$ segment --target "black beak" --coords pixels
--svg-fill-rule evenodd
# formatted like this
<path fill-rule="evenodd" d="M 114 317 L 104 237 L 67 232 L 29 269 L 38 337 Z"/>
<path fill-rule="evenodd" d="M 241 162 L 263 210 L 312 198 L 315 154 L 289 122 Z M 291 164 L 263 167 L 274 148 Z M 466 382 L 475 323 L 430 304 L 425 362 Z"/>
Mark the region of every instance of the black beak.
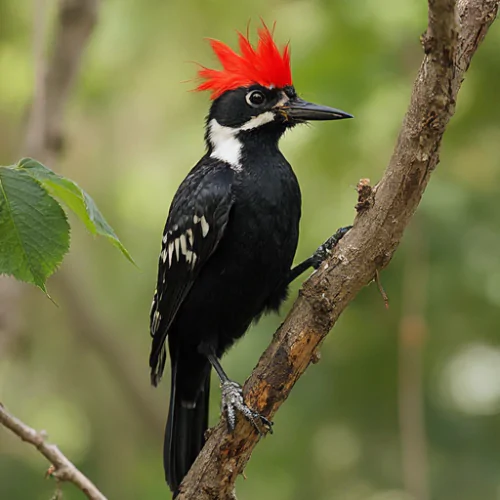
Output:
<path fill-rule="evenodd" d="M 299 121 L 328 120 L 336 120 L 349 118 L 353 118 L 352 115 L 343 111 L 333 108 L 308 102 L 298 97 L 292 99 L 281 108 L 286 115 L 290 118 Z"/>

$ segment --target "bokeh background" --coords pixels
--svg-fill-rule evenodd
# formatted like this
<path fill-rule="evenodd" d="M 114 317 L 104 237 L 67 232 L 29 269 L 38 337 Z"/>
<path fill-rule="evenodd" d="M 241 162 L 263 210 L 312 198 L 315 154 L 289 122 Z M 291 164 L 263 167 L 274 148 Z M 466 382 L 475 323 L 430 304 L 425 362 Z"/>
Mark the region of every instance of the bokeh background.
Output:
<path fill-rule="evenodd" d="M 310 255 L 334 230 L 353 221 L 357 180 L 367 177 L 376 183 L 388 163 L 422 56 L 418 37 L 426 28 L 425 0 L 273 1 L 234 2 L 229 0 L 165 1 L 107 0 L 101 4 L 98 24 L 88 47 L 65 114 L 66 147 L 55 169 L 75 180 L 92 195 L 135 259 L 139 268 L 134 268 L 110 245 L 89 235 L 74 219 L 71 252 L 47 287 L 58 307 L 32 287 L 2 279 L 3 306 L 0 330 L 0 400 L 21 419 L 47 434 L 113 500 L 170 498 L 162 477 L 161 452 L 169 388 L 168 376 L 156 391 L 149 386 L 148 361 L 149 341 L 148 318 L 164 221 L 176 187 L 204 151 L 203 126 L 209 103 L 208 95 L 193 93 L 194 60 L 209 66 L 216 63 L 204 37 L 217 37 L 235 46 L 236 30 L 255 29 L 260 17 L 276 23 L 276 38 L 283 43 L 291 39 L 294 82 L 302 97 L 353 112 L 355 120 L 296 128 L 283 139 L 282 148 L 295 169 L 303 190 L 303 215 L 297 261 Z M 364 289 L 343 315 L 322 347 L 321 361 L 309 368 L 275 418 L 275 434 L 259 444 L 237 489 L 240 500 L 479 500 L 500 500 L 500 102 L 498 98 L 500 25 L 494 25 L 472 64 L 459 96 L 457 111 L 445 135 L 440 162 L 417 213 L 391 265 L 380 275 L 391 304 L 387 311 L 375 284 Z M 0 0 L 0 164 L 12 164 L 20 157 L 27 112 L 33 93 L 33 1 Z M 50 499 L 55 482 L 43 479 L 47 464 L 35 450 L 0 428 L 0 499 Z M 245 381 L 297 293 L 298 282 L 280 316 L 265 317 L 223 360 L 233 379 Z M 215 424 L 219 413 L 219 385 L 213 380 L 211 419 Z M 84 497 L 68 484 L 63 497 L 70 500 Z"/>

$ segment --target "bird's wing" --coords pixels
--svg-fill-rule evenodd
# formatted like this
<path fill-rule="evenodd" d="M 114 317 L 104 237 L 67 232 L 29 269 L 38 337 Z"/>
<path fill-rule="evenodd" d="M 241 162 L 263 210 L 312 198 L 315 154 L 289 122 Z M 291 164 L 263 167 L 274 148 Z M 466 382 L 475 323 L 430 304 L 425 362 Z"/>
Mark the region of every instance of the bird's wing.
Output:
<path fill-rule="evenodd" d="M 159 259 L 158 279 L 150 314 L 150 331 L 153 339 L 150 358 L 151 380 L 155 386 L 159 382 L 164 368 L 166 359 L 165 342 L 170 327 L 181 305 L 202 268 L 209 259 L 223 236 L 233 202 L 232 191 L 233 171 L 225 165 L 211 163 L 208 165 L 195 167 L 182 183 L 177 192 L 172 203 L 163 234 L 162 247 Z"/>

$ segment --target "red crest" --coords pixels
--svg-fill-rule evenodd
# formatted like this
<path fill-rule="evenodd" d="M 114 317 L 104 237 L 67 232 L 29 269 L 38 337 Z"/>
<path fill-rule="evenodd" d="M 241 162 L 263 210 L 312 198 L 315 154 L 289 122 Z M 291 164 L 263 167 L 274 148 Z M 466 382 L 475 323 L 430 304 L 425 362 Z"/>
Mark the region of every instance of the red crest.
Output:
<path fill-rule="evenodd" d="M 204 81 L 195 89 L 200 91 L 207 90 L 211 91 L 211 99 L 215 99 L 228 90 L 249 86 L 256 83 L 266 87 L 272 87 L 281 88 L 292 85 L 290 62 L 290 51 L 287 43 L 281 53 L 274 41 L 271 32 L 264 23 L 258 31 L 259 40 L 255 49 L 247 38 L 238 31 L 240 54 L 236 53 L 228 46 L 220 41 L 211 39 L 210 42 L 213 50 L 222 65 L 222 70 L 216 70 L 203 67 L 198 71 L 198 76 Z"/>

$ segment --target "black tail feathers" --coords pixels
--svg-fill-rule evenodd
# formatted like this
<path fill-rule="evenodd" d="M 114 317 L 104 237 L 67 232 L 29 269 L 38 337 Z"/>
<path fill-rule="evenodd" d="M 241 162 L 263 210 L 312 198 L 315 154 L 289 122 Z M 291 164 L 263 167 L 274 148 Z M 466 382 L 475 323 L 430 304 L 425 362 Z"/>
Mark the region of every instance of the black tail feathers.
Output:
<path fill-rule="evenodd" d="M 165 434 L 164 447 L 164 467 L 166 480 L 175 497 L 178 492 L 178 488 L 203 446 L 205 441 L 204 434 L 208 427 L 210 376 L 210 371 L 205 370 L 206 374 L 194 402 L 186 398 L 181 387 L 177 380 L 178 369 L 176 364 L 172 365 L 172 381 L 169 411 Z"/>

